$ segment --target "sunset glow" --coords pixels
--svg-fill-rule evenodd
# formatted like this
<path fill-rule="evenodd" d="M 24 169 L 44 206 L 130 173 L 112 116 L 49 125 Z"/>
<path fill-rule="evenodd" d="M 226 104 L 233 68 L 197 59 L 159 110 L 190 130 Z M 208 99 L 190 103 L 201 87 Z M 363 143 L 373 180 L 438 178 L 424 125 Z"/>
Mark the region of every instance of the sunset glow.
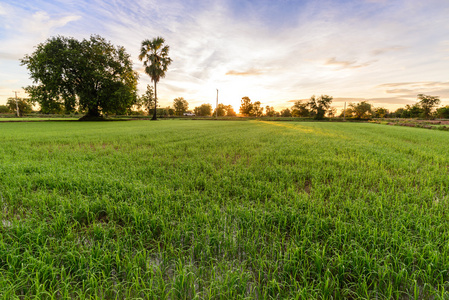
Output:
<path fill-rule="evenodd" d="M 229 0 L 207 1 L 162 1 L 150 0 L 134 2 L 97 0 L 63 1 L 7 1 L 0 2 L 0 104 L 5 104 L 8 98 L 14 95 L 13 91 L 32 84 L 26 69 L 19 61 L 26 54 L 31 54 L 36 45 L 55 35 L 71 36 L 81 39 L 97 33 L 115 44 L 124 46 L 133 58 L 135 69 L 140 72 L 139 92 L 143 93 L 150 79 L 143 71 L 142 64 L 137 58 L 141 41 L 162 35 L 170 47 L 170 56 L 174 60 L 165 77 L 157 87 L 161 106 L 171 105 L 174 97 L 184 97 L 192 108 L 203 103 L 210 103 L 215 107 L 216 89 L 219 89 L 219 103 L 232 104 L 237 112 L 243 95 L 279 110 L 291 106 L 294 100 L 308 98 L 312 95 L 328 94 L 334 97 L 333 105 L 341 110 L 344 102 L 358 102 L 366 99 L 375 106 L 382 106 L 392 109 L 416 102 L 416 95 L 420 93 L 440 96 L 443 105 L 449 104 L 449 11 L 449 2 L 445 0 L 355 0 L 247 1 Z"/>

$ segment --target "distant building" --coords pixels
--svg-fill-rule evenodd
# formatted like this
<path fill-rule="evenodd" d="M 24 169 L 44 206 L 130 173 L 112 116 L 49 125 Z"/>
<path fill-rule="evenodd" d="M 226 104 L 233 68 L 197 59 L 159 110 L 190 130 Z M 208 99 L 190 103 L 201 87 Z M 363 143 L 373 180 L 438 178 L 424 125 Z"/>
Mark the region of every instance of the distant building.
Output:
<path fill-rule="evenodd" d="M 195 116 L 195 114 L 191 112 L 187 112 L 183 113 L 183 116 Z"/>

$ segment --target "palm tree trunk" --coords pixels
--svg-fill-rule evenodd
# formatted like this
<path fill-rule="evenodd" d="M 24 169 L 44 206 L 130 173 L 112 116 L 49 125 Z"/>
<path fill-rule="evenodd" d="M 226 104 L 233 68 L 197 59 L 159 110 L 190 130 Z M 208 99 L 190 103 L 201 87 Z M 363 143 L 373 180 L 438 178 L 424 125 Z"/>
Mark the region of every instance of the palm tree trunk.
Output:
<path fill-rule="evenodd" d="M 157 96 L 156 81 L 154 81 L 154 87 L 155 97 L 154 101 L 155 99 L 154 103 L 155 103 L 153 116 L 151 120 L 157 120 L 157 114 L 156 116 L 157 110 Z"/>

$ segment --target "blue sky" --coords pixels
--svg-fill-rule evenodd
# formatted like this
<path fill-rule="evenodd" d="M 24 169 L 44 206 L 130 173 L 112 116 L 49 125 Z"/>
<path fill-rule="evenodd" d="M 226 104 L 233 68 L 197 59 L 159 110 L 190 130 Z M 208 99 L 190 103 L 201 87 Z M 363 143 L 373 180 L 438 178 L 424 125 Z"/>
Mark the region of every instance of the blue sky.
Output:
<path fill-rule="evenodd" d="M 173 62 L 166 76 L 158 86 L 158 95 L 162 106 L 170 105 L 175 97 L 185 97 L 192 108 L 203 103 L 215 104 L 216 88 L 219 89 L 220 102 L 232 104 L 237 111 L 243 95 L 279 109 L 291 106 L 294 100 L 308 98 L 313 95 L 327 94 L 334 97 L 334 106 L 341 109 L 344 102 L 367 100 L 375 106 L 383 106 L 392 109 L 416 102 L 416 95 L 420 93 L 440 96 L 444 105 L 449 103 L 449 0 L 295 0 L 267 0 L 167 1 L 145 0 L 137 1 L 107 0 L 0 1 L 0 104 L 6 103 L 7 98 L 14 95 L 13 91 L 31 84 L 26 68 L 20 65 L 20 58 L 34 51 L 34 46 L 54 35 L 70 36 L 81 39 L 97 33 L 117 45 L 124 46 L 131 55 L 137 71 L 143 71 L 142 64 L 137 58 L 141 41 L 158 36 L 165 37 Z M 141 73 L 139 88 L 142 94 L 151 80 Z"/>

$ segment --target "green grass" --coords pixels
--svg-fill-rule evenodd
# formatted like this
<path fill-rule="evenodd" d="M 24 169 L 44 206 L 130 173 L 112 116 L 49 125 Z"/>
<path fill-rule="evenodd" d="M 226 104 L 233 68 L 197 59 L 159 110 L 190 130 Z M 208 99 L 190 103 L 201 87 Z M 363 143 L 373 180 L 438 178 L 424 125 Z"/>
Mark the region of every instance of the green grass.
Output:
<path fill-rule="evenodd" d="M 335 123 L 260 122 L 167 120 L 158 122 L 142 121 L 116 122 L 0 123 L 0 298 L 5 299 L 272 299 L 448 299 L 449 294 L 449 136 L 447 132 L 373 124 Z"/>
<path fill-rule="evenodd" d="M 77 120 L 80 118 L 72 117 L 60 117 L 62 118 L 54 117 L 47 117 L 49 118 L 41 117 L 6 117 L 4 118 L 0 118 L 0 122 L 4 122 L 31 121 L 62 121 Z"/>

